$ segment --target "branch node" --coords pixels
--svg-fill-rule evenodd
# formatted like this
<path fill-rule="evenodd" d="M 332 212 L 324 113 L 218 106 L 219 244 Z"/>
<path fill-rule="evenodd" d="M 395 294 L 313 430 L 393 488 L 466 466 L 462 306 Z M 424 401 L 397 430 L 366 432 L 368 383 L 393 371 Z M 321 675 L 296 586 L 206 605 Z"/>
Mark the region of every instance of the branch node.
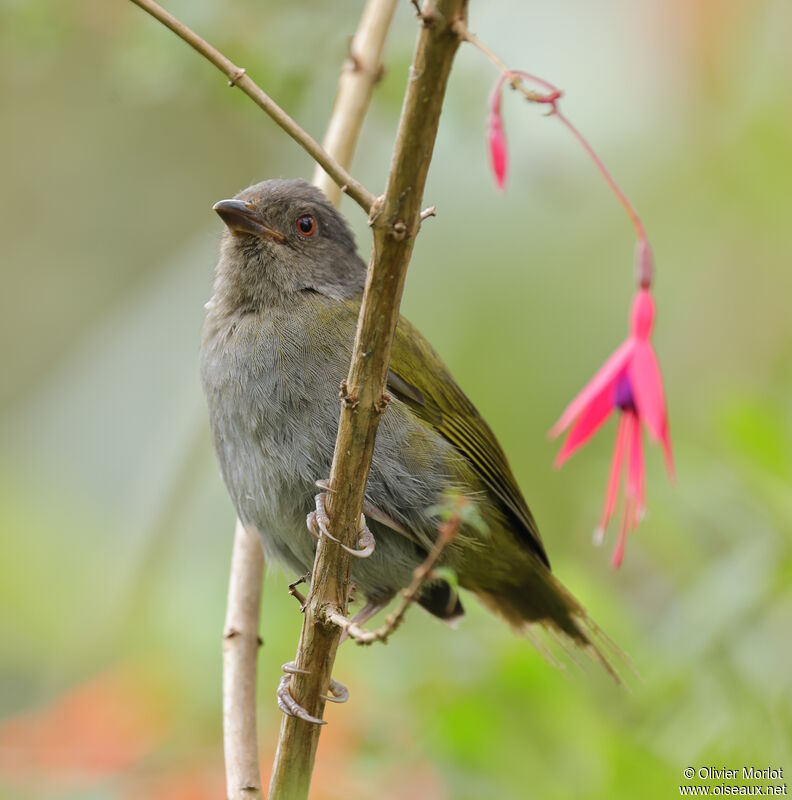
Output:
<path fill-rule="evenodd" d="M 372 205 L 369 213 L 368 222 L 369 227 L 373 227 L 380 216 L 384 207 L 385 197 L 381 195 L 377 197 Z"/>
<path fill-rule="evenodd" d="M 470 41 L 470 34 L 465 21 L 462 17 L 456 17 L 451 23 L 449 27 L 462 41 Z"/>
<path fill-rule="evenodd" d="M 241 635 L 241 631 L 231 627 L 229 627 L 223 634 L 223 640 L 229 640 Z"/>
<path fill-rule="evenodd" d="M 319 610 L 316 616 L 317 620 L 327 628 L 332 629 L 335 625 L 340 627 L 338 620 L 346 618 L 343 612 L 337 605 L 329 601 L 320 606 Z"/>
<path fill-rule="evenodd" d="M 241 78 L 246 74 L 246 69 L 239 67 L 234 70 L 228 82 L 229 87 L 234 87 Z"/>
<path fill-rule="evenodd" d="M 392 396 L 387 392 L 383 392 L 379 399 L 375 405 L 375 409 L 378 414 L 382 414 L 385 412 L 392 401 Z"/>
<path fill-rule="evenodd" d="M 350 391 L 346 380 L 342 380 L 339 389 L 339 398 L 343 406 L 351 410 L 355 410 L 359 404 L 359 399 L 356 387 Z"/>
<path fill-rule="evenodd" d="M 352 46 L 353 37 L 349 37 L 347 59 L 348 69 L 352 72 L 359 72 L 364 69 L 364 65 L 359 56 L 353 51 Z"/>
<path fill-rule="evenodd" d="M 419 0 L 411 0 L 411 3 L 415 9 L 416 16 L 421 22 L 424 27 L 430 27 L 433 23 L 435 18 L 431 11 L 425 12 L 422 11 Z"/>
<path fill-rule="evenodd" d="M 403 220 L 398 220 L 393 223 L 391 230 L 391 236 L 397 241 L 403 241 L 407 234 L 407 226 Z"/>

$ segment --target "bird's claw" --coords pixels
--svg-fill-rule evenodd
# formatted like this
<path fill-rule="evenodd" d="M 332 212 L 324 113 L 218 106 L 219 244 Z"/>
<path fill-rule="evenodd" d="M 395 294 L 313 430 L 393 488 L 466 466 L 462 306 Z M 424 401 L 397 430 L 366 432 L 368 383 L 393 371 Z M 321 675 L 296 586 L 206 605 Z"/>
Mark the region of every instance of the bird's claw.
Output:
<path fill-rule="evenodd" d="M 322 698 L 327 701 L 335 703 L 346 703 L 349 699 L 349 690 L 345 685 L 331 678 L 329 686 L 330 695 L 322 695 Z"/>
<path fill-rule="evenodd" d="M 289 688 L 292 674 L 308 674 L 307 670 L 298 668 L 294 662 L 287 662 L 281 666 L 284 674 L 279 683 L 276 694 L 277 704 L 279 708 L 284 714 L 301 719 L 309 723 L 319 725 L 325 725 L 326 721 L 311 715 L 292 697 Z M 331 678 L 329 688 L 330 694 L 320 696 L 326 701 L 337 703 L 345 703 L 349 698 L 349 692 L 346 686 Z"/>
<path fill-rule="evenodd" d="M 329 532 L 329 516 L 326 510 L 326 502 L 327 492 L 323 491 L 315 496 L 316 509 L 308 514 L 306 519 L 307 527 L 314 537 L 318 539 L 323 535 L 341 546 L 346 551 L 357 558 L 366 558 L 373 553 L 376 543 L 373 535 L 366 524 L 365 516 L 361 514 L 358 536 L 358 548 L 351 548 L 341 542 Z"/>

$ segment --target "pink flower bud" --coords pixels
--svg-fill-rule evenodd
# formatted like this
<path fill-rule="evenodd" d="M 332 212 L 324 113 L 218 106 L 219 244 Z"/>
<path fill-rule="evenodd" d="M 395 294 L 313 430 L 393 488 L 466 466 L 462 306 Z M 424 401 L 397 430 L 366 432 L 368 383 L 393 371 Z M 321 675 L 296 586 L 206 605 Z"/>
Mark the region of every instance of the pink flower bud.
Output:
<path fill-rule="evenodd" d="M 490 158 L 491 167 L 494 174 L 497 185 L 501 191 L 505 188 L 507 165 L 508 160 L 507 156 L 506 141 L 502 126 L 500 117 L 491 115 L 489 121 L 488 137 Z"/>
<path fill-rule="evenodd" d="M 500 108 L 501 104 L 501 91 L 503 83 L 503 78 L 495 86 L 490 99 L 490 112 L 488 117 L 487 134 L 490 162 L 497 186 L 502 191 L 505 187 L 508 159 L 506 142 Z"/>

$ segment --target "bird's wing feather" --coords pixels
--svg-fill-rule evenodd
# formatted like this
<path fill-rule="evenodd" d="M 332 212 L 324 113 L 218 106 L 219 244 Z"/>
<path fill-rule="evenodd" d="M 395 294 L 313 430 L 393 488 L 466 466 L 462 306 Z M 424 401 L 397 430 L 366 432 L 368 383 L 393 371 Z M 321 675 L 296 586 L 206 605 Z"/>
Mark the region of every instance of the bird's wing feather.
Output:
<path fill-rule="evenodd" d="M 512 523 L 517 539 L 532 551 L 549 567 L 549 562 L 535 521 L 518 487 L 505 456 L 492 431 L 451 375 L 442 360 L 419 332 L 405 318 L 400 318 L 394 341 L 388 378 L 388 389 L 410 408 L 420 418 L 427 422 L 465 457 L 481 477 L 505 515 Z"/>

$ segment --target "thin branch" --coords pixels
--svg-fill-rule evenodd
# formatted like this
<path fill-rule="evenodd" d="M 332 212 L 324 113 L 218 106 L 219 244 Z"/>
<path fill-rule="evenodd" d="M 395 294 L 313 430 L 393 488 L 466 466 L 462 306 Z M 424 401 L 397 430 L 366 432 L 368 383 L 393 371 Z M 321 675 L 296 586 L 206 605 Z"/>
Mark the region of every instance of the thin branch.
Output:
<path fill-rule="evenodd" d="M 420 224 L 421 203 L 449 74 L 460 39 L 450 26 L 466 12 L 467 0 L 427 0 L 422 10 L 426 19 L 418 36 L 385 193 L 369 215 L 373 233 L 373 248 L 347 382 L 348 401 L 342 403 L 330 482 L 329 513 L 334 536 L 349 547 L 356 541 L 378 420 L 387 410 L 384 388 L 406 271 Z M 349 554 L 323 536 L 318 544 L 311 585 L 296 660 L 296 667 L 307 672 L 294 674 L 290 687 L 294 700 L 314 717 L 322 716 L 341 629 L 326 622 L 327 609 L 346 613 L 350 572 Z M 302 800 L 307 794 L 321 727 L 284 715 L 270 789 L 270 799 Z"/>
<path fill-rule="evenodd" d="M 243 68 L 237 66 L 219 51 L 163 8 L 153 0 L 130 0 L 167 27 L 225 74 L 231 86 L 237 86 L 261 108 L 324 169 L 337 185 L 369 214 L 376 198 L 315 140 L 282 109 L 248 76 Z"/>
<path fill-rule="evenodd" d="M 426 581 L 432 577 L 434 568 L 443 552 L 456 535 L 462 520 L 462 515 L 458 513 L 439 526 L 439 534 L 432 549 L 422 564 L 414 570 L 413 578 L 409 586 L 400 593 L 401 599 L 395 611 L 387 617 L 384 624 L 373 632 L 360 627 L 338 611 L 328 607 L 325 613 L 327 620 L 344 630 L 350 638 L 363 646 L 377 642 L 384 643 L 403 623 L 408 608 L 417 600 L 421 589 Z"/>
<path fill-rule="evenodd" d="M 363 122 L 370 103 L 373 88 L 383 74 L 381 55 L 398 0 L 368 0 L 363 12 L 356 32 L 350 42 L 348 55 L 341 73 L 333 109 L 323 141 L 324 149 L 345 166 L 350 165 Z M 314 185 L 321 189 L 334 205 L 338 205 L 341 198 L 341 189 L 321 166 L 317 165 L 313 178 Z"/>
<path fill-rule="evenodd" d="M 256 680 L 257 654 L 260 643 L 258 631 L 263 565 L 263 552 L 258 533 L 254 530 L 247 531 L 241 523 L 237 522 L 233 546 L 226 618 L 223 639 L 223 714 L 224 744 L 227 790 L 228 800 L 259 800 L 263 798 L 259 768 L 256 723 Z"/>

